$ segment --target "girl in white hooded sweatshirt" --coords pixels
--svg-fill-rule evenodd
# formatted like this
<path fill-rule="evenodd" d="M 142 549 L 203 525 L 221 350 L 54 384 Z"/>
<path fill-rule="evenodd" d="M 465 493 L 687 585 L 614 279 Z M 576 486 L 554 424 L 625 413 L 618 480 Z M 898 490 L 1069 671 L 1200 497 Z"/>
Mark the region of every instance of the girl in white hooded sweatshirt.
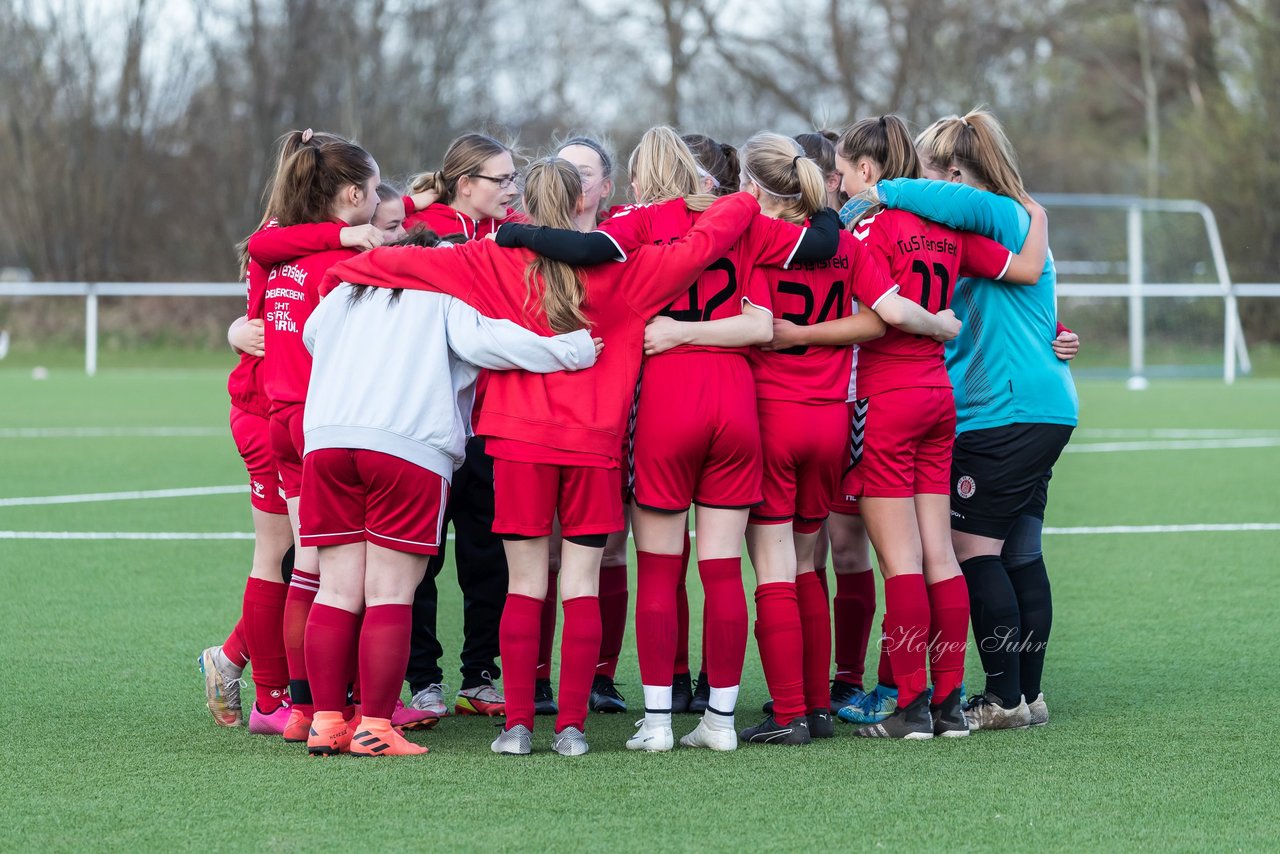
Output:
<path fill-rule="evenodd" d="M 389 722 L 408 662 L 413 593 L 425 573 L 427 558 L 438 551 L 450 480 L 462 460 L 470 428 L 473 387 L 480 369 L 519 369 L 542 373 L 589 368 L 603 345 L 584 330 L 545 338 L 508 321 L 486 318 L 453 296 L 423 291 L 380 291 L 357 284 L 344 284 L 322 300 L 307 321 L 303 338 L 314 358 L 304 420 L 304 492 L 301 504 L 301 540 L 320 549 L 321 585 L 307 623 L 305 643 L 315 711 L 307 747 L 314 756 L 343 752 L 374 756 L 421 754 L 428 750 L 403 738 Z M 362 715 L 360 722 L 342 720 L 357 634 Z M 433 245 L 436 237 L 429 232 L 408 239 L 419 245 Z"/>

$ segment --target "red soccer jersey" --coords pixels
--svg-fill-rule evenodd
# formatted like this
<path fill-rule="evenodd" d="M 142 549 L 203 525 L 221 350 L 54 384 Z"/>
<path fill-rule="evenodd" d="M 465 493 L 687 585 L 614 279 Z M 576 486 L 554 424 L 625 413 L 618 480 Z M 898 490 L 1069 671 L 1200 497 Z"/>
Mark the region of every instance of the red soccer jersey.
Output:
<path fill-rule="evenodd" d="M 249 239 L 249 258 L 246 269 L 246 318 L 263 319 L 264 299 L 269 267 L 311 252 L 340 248 L 340 232 L 344 226 L 339 223 L 310 223 L 282 228 L 272 219 Z M 228 391 L 234 406 L 251 413 L 265 417 L 270 413 L 270 401 L 264 387 L 263 358 L 241 353 L 237 365 L 228 377 Z"/>
<path fill-rule="evenodd" d="M 949 307 L 957 277 L 998 279 L 1006 272 L 1013 253 L 994 241 L 973 233 L 956 231 L 902 210 L 885 210 L 857 224 L 853 233 L 885 266 L 903 298 L 916 302 L 932 313 Z M 891 326 L 883 337 L 861 344 L 857 378 L 858 394 L 862 397 L 893 389 L 913 387 L 951 387 L 943 359 L 944 345 L 927 337 L 909 334 Z M 876 301 L 854 293 L 874 310 Z"/>
<path fill-rule="evenodd" d="M 798 263 L 787 269 L 769 266 L 756 268 L 756 276 L 764 279 L 770 302 L 767 306 L 777 318 L 805 326 L 846 317 L 852 313 L 856 293 L 876 298 L 892 291 L 894 286 L 868 251 L 849 232 L 841 232 L 836 254 L 827 261 Z M 798 346 L 776 351 L 764 351 L 753 347 L 750 357 L 758 398 L 807 403 L 845 402 L 848 394 L 854 348 L 850 346 L 817 346 Z"/>
<path fill-rule="evenodd" d="M 405 229 L 409 230 L 418 225 L 423 225 L 442 237 L 455 234 L 463 234 L 468 239 L 483 238 L 496 231 L 501 224 L 508 222 L 525 222 L 524 215 L 512 208 L 508 208 L 506 216 L 501 219 L 487 218 L 476 220 L 448 205 L 437 202 L 419 210 L 415 208 L 411 213 L 409 205 L 406 206 L 406 215 L 403 225 Z"/>
<path fill-rule="evenodd" d="M 739 315 L 743 298 L 763 307 L 768 294 L 752 291 L 751 267 L 757 264 L 785 265 L 789 262 L 804 234 L 804 227 L 761 215 L 754 218 L 749 228 L 725 255 L 711 263 L 683 295 L 665 307 L 659 314 L 681 321 L 704 321 Z M 641 246 L 667 244 L 684 237 L 701 214 L 689 210 L 681 198 L 656 204 L 627 206 L 601 224 L 599 229 L 610 237 L 626 255 Z M 680 345 L 668 353 L 698 350 L 747 354 L 749 348 L 720 348 L 697 345 Z"/>
<path fill-rule="evenodd" d="M 289 404 L 305 402 L 312 360 L 302 341 L 303 327 L 311 312 L 318 303 L 320 282 L 329 268 L 358 254 L 355 249 L 337 249 L 314 253 L 272 267 L 268 275 L 264 297 L 265 368 L 264 387 L 275 411 Z"/>
<path fill-rule="evenodd" d="M 723 255 L 758 211 L 758 204 L 747 194 L 735 194 L 718 201 L 683 239 L 668 246 L 638 248 L 625 263 L 600 265 L 583 270 L 586 298 L 582 306 L 594 335 L 605 339 L 605 349 L 594 367 L 588 371 L 539 374 L 516 371 L 491 371 L 488 394 L 479 427 L 480 434 L 570 452 L 555 461 L 571 465 L 581 463 L 580 452 L 619 462 L 623 433 L 640 368 L 645 324 L 713 260 Z M 528 306 L 524 271 L 535 256 L 527 249 L 506 249 L 484 239 L 451 248 L 394 247 L 375 250 L 332 269 L 326 278 L 322 293 L 344 282 L 439 291 L 464 300 L 488 316 L 512 320 L 544 335 L 552 333 L 536 302 Z"/>

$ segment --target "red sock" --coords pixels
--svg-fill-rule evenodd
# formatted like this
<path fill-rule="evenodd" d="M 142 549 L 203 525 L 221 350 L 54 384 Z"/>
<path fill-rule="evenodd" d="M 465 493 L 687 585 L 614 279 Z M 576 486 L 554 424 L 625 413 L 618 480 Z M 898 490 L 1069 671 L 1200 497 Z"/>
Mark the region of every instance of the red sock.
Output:
<path fill-rule="evenodd" d="M 830 701 L 830 688 L 829 681 L 832 649 L 830 613 L 825 590 L 817 573 L 805 573 L 797 576 L 796 587 L 797 599 L 803 634 L 803 677 L 805 704 L 808 710 L 828 709 Z"/>
<path fill-rule="evenodd" d="M 304 641 L 309 612 L 319 588 L 319 575 L 295 569 L 292 574 L 283 614 L 283 635 L 291 694 L 295 704 L 304 714 L 311 715 L 313 710 L 312 696 L 308 684 L 308 672 Z"/>
<path fill-rule="evenodd" d="M 236 666 L 242 668 L 248 664 L 250 657 L 244 630 L 242 616 L 221 646 L 223 654 Z"/>
<path fill-rule="evenodd" d="M 704 642 L 703 653 L 710 686 L 717 689 L 740 685 L 748 634 L 748 616 L 741 572 L 741 557 L 699 560 L 698 567 L 704 590 Z"/>
<path fill-rule="evenodd" d="M 540 630 L 536 676 L 537 680 L 549 680 L 551 676 L 551 661 L 557 617 L 558 570 L 549 571 L 547 593 L 540 616 Z"/>
<path fill-rule="evenodd" d="M 602 635 L 602 623 L 599 596 L 582 596 L 563 601 L 564 619 L 561 648 L 557 719 L 555 728 L 558 732 L 569 726 L 584 730 L 592 681 L 598 659 Z"/>
<path fill-rule="evenodd" d="M 681 557 L 677 555 L 663 555 L 646 552 L 637 552 L 636 614 L 635 619 L 637 648 L 642 685 L 667 686 L 672 683 L 674 669 L 677 618 L 675 596 L 681 570 Z"/>
<path fill-rule="evenodd" d="M 969 602 L 967 585 L 962 574 L 926 587 L 930 610 L 930 671 L 934 687 L 933 700 L 939 704 L 963 682 L 969 620 Z"/>
<path fill-rule="evenodd" d="M 888 687 L 896 687 L 896 682 L 893 676 L 889 654 L 889 646 L 886 639 L 887 624 L 882 616 L 877 675 L 878 683 Z"/>
<path fill-rule="evenodd" d="M 377 718 L 390 718 L 403 681 L 408 661 L 410 636 L 412 628 L 412 604 L 386 604 L 369 607 L 365 610 L 362 627 L 359 634 L 359 678 L 362 715 Z"/>
<path fill-rule="evenodd" d="M 614 678 L 623 643 L 626 626 L 628 605 L 628 591 L 627 564 L 602 566 L 600 574 L 599 607 L 601 626 L 601 640 L 595 674 Z"/>
<path fill-rule="evenodd" d="M 242 620 L 243 632 L 249 648 L 255 691 L 255 701 L 260 711 L 267 714 L 274 712 L 283 703 L 289 681 L 282 630 L 287 591 L 286 584 L 251 577 L 247 580 L 243 603 Z"/>
<path fill-rule="evenodd" d="M 796 718 L 805 715 L 803 684 L 803 638 L 795 582 L 774 582 L 758 585 L 755 592 L 756 614 L 755 633 L 766 680 L 773 703 L 773 718 L 779 725 L 786 725 Z"/>
<path fill-rule="evenodd" d="M 676 648 L 674 674 L 689 674 L 689 649 L 690 617 L 687 587 L 687 580 L 691 548 L 690 539 L 686 533 L 682 558 L 682 570 L 676 593 L 677 622 L 676 631 Z"/>
<path fill-rule="evenodd" d="M 904 574 L 887 579 L 885 585 L 885 640 L 893 676 L 898 689 L 898 709 L 908 706 L 925 690 L 927 683 L 926 664 L 930 623 L 929 599 L 922 574 Z"/>
<path fill-rule="evenodd" d="M 310 610 L 305 631 L 305 641 L 309 680 L 314 710 L 340 712 L 346 707 L 350 652 L 359 630 L 360 616 L 349 611 L 325 605 L 313 605 Z"/>
<path fill-rule="evenodd" d="M 874 573 L 869 570 L 851 574 L 836 574 L 836 592 L 833 605 L 835 637 L 834 645 L 836 670 L 835 679 L 862 687 L 864 676 L 866 654 L 876 603 Z"/>
<path fill-rule="evenodd" d="M 538 649 L 543 600 L 508 592 L 499 627 L 499 640 L 506 714 L 506 729 L 522 724 L 532 731 L 534 724 L 534 682 L 536 678 Z"/>

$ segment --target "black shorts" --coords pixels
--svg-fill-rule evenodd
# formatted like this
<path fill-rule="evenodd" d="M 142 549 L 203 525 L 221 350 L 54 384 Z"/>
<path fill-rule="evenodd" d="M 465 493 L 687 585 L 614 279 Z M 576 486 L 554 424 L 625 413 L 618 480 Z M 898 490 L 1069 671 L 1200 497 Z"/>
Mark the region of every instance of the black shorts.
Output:
<path fill-rule="evenodd" d="M 1038 423 L 1019 423 L 1000 427 L 964 432 L 957 436 L 953 452 L 951 476 L 951 523 L 953 530 L 1001 540 L 1005 540 L 1019 517 L 1030 514 L 1042 520 L 1047 500 L 1047 489 L 1054 465 L 1069 440 L 1074 428 L 1066 425 Z"/>

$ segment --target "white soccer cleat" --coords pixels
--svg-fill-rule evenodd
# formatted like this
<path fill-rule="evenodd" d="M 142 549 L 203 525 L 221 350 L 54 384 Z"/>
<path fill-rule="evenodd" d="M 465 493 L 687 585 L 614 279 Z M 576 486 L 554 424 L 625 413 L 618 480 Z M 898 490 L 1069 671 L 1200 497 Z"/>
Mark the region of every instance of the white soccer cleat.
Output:
<path fill-rule="evenodd" d="M 650 752 L 664 752 L 671 751 L 674 746 L 674 734 L 670 723 L 662 724 L 650 723 L 646 718 L 636 723 L 637 731 L 626 742 L 626 749 Z"/>
<path fill-rule="evenodd" d="M 726 752 L 736 750 L 738 743 L 737 734 L 732 725 L 732 718 L 728 718 L 730 725 L 728 729 L 717 728 L 710 725 L 704 716 L 691 732 L 681 737 L 680 742 L 682 746 L 693 748 L 705 748 L 717 751 Z"/>

